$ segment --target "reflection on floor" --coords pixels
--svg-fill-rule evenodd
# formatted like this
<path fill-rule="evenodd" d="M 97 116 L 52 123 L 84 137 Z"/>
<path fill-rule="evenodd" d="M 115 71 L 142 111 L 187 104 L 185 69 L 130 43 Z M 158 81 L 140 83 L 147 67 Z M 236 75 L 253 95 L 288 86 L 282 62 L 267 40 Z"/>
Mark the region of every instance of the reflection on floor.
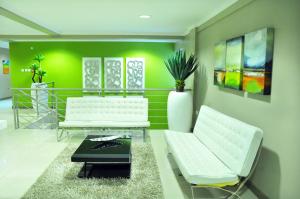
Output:
<path fill-rule="evenodd" d="M 9 128 L 5 130 L 0 130 L 0 199 L 13 199 L 20 198 L 30 187 L 49 165 L 61 152 L 69 142 L 79 142 L 84 138 L 85 133 L 74 133 L 72 137 L 63 141 L 59 142 L 56 141 L 56 134 L 55 130 L 14 130 L 13 123 L 12 109 L 0 109 L 0 120 L 4 118 L 9 121 Z M 149 134 L 159 169 L 165 197 L 167 199 L 187 199 L 191 198 L 191 193 L 189 185 L 184 179 L 183 177 L 178 175 L 179 171 L 175 163 L 171 157 L 167 156 L 166 144 L 163 135 L 163 131 L 159 130 L 150 130 Z M 243 194 L 243 198 L 256 199 L 250 191 L 248 191 Z M 202 193 L 197 193 L 197 196 L 203 196 Z M 136 141 L 140 141 L 143 139 L 136 139 Z"/>

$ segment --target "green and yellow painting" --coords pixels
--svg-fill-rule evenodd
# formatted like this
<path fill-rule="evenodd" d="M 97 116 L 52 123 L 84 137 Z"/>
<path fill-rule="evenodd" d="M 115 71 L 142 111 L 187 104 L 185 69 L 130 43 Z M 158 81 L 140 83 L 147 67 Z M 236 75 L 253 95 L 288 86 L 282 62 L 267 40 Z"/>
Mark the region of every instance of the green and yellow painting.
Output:
<path fill-rule="evenodd" d="M 265 28 L 254 32 L 248 33 L 245 36 L 244 61 L 243 84 L 243 90 L 249 93 L 261 94 L 268 95 L 271 93 L 271 84 L 272 70 L 273 50 L 274 30 L 271 28 Z"/>
<path fill-rule="evenodd" d="M 225 87 L 232 88 L 232 89 L 241 90 L 242 88 L 242 77 L 243 63 L 242 59 L 243 51 L 243 38 L 244 40 L 243 36 L 231 39 L 226 42 L 226 62 L 225 71 L 226 69 L 225 78 Z"/>
<path fill-rule="evenodd" d="M 9 74 L 9 60 L 2 60 L 3 74 Z"/>
<path fill-rule="evenodd" d="M 226 40 L 215 45 L 214 50 L 215 61 L 214 68 L 214 83 L 215 85 L 224 86 L 225 84 L 225 69 L 226 51 Z"/>

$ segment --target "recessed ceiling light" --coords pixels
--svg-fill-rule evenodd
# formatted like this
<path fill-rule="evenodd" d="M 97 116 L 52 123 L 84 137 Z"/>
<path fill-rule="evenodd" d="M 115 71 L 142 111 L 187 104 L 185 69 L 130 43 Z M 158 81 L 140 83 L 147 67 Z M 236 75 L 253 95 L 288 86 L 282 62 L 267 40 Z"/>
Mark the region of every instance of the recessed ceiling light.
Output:
<path fill-rule="evenodd" d="M 149 15 L 140 15 L 139 17 L 142 19 L 148 19 L 152 17 Z"/>

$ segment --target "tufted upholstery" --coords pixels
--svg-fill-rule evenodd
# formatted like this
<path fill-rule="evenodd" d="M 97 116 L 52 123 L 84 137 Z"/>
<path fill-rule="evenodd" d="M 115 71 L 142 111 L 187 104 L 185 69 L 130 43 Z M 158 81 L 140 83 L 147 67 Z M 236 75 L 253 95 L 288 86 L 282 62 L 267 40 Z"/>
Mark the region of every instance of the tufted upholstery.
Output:
<path fill-rule="evenodd" d="M 250 125 L 209 108 L 208 106 L 202 106 L 196 124 L 194 128 L 194 133 L 202 143 L 204 143 L 210 151 L 211 151 L 219 158 L 233 171 L 240 176 L 246 176 L 249 174 L 252 164 L 254 160 L 261 141 L 263 133 L 261 129 Z"/>
<path fill-rule="evenodd" d="M 71 97 L 67 99 L 66 112 L 65 122 L 61 122 L 60 125 L 62 127 L 148 127 L 150 124 L 148 120 L 148 98 L 123 98 L 101 97 Z"/>
<path fill-rule="evenodd" d="M 238 180 L 238 176 L 233 172 L 226 166 L 203 144 L 191 133 L 186 133 L 171 131 L 166 131 L 166 139 L 170 146 L 169 147 L 171 154 L 176 154 L 174 157 L 179 167 L 181 172 L 188 182 L 192 184 L 210 184 L 232 182 Z"/>
<path fill-rule="evenodd" d="M 194 133 L 186 133 L 170 131 L 165 132 L 166 139 L 168 146 L 185 178 L 189 182 L 195 184 L 215 184 L 236 181 L 238 176 L 247 176 L 249 173 L 261 142 L 263 134 L 262 130 L 221 113 L 213 109 L 206 106 L 202 106 L 194 128 Z"/>

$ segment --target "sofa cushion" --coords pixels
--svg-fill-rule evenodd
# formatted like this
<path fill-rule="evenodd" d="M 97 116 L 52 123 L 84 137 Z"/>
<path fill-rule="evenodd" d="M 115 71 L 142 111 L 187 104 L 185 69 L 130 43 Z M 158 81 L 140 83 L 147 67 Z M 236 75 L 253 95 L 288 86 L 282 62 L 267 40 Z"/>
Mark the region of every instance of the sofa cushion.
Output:
<path fill-rule="evenodd" d="M 256 156 L 257 151 L 262 140 L 263 133 L 261 129 L 250 125 L 226 115 L 206 106 L 202 106 L 194 129 L 194 133 L 203 144 L 212 152 L 223 162 L 235 173 L 240 176 L 247 176 L 249 173 L 254 160 Z"/>
<path fill-rule="evenodd" d="M 104 121 L 127 122 L 148 122 L 148 98 L 123 98 L 101 97 L 70 97 L 67 99 L 66 112 L 66 121 Z"/>
<path fill-rule="evenodd" d="M 97 128 L 95 127 L 102 128 L 110 128 L 108 127 L 115 128 L 127 128 L 144 127 L 148 127 L 150 126 L 150 122 L 124 122 L 106 121 L 67 121 L 63 122 L 59 122 L 59 126 L 62 127 L 68 127 L 70 128 L 75 127 L 83 127 L 81 128 L 88 127 L 92 127 Z"/>
<path fill-rule="evenodd" d="M 200 142 L 194 134 L 190 133 L 185 133 L 173 131 L 166 130 L 165 133 L 166 140 L 170 151 L 173 155 L 176 162 L 180 170 L 187 181 L 192 184 L 203 184 L 207 185 L 223 183 L 236 182 L 239 180 L 238 176 L 233 172 L 214 155 L 204 144 Z"/>

